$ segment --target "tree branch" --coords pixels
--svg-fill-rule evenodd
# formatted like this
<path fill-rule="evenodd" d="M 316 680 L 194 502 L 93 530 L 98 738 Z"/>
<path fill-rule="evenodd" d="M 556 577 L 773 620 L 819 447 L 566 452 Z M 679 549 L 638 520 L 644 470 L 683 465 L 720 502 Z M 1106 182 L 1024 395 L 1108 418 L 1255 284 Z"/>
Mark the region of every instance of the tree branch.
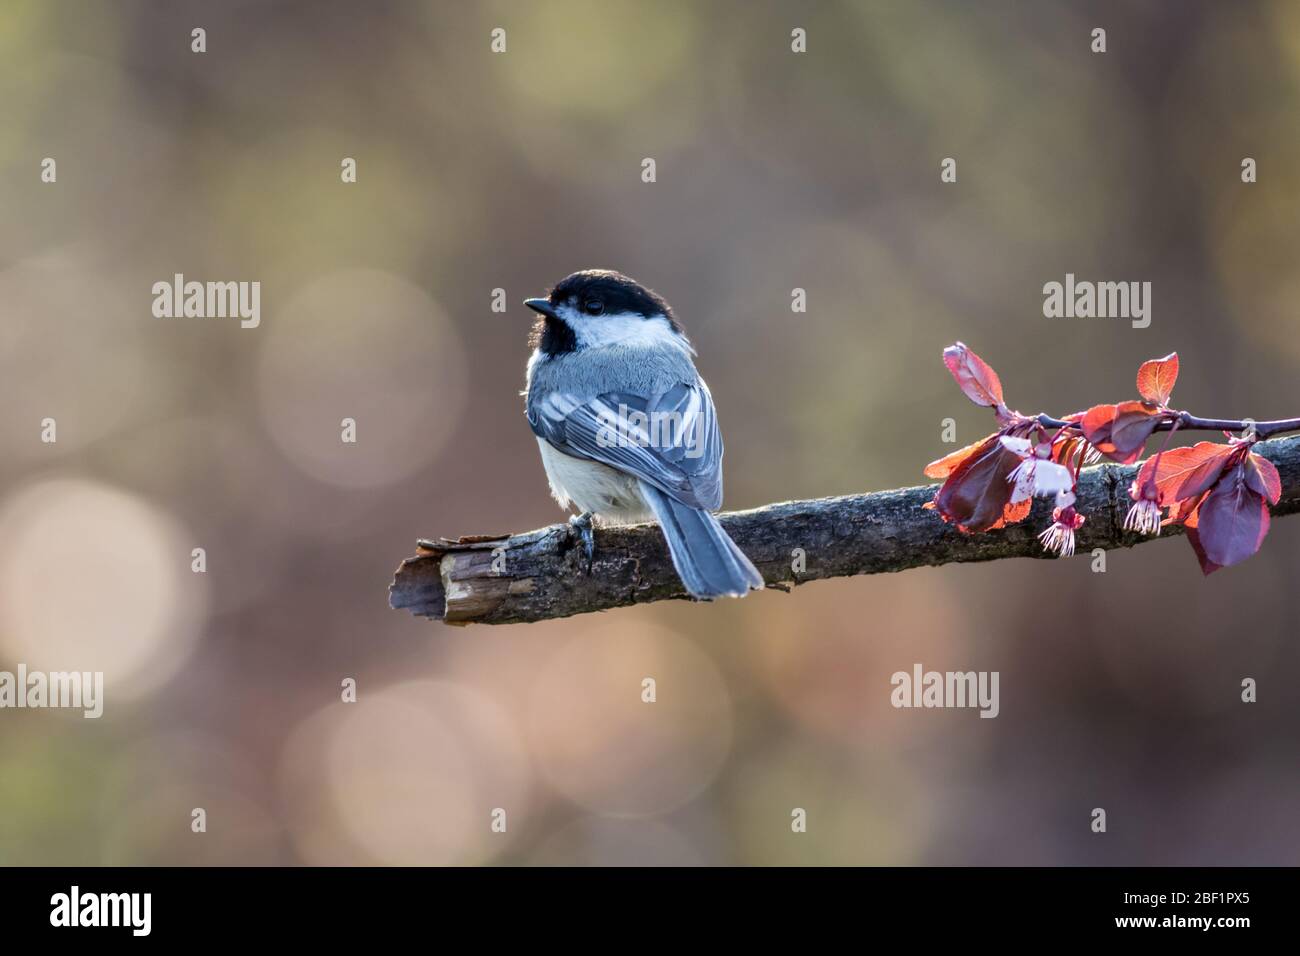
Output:
<path fill-rule="evenodd" d="M 481 536 L 418 542 L 418 553 L 402 562 L 390 587 L 390 606 L 451 624 L 529 622 L 685 596 L 656 524 L 596 529 L 594 559 L 590 569 L 576 532 L 566 523 L 515 535 Z M 868 494 L 781 503 L 718 516 L 726 530 L 760 570 L 769 587 L 782 589 L 824 578 L 898 571 L 916 567 L 1017 557 L 1046 557 L 1035 535 L 1051 521 L 1051 500 L 1039 500 L 1027 521 L 992 532 L 964 535 L 921 506 L 933 499 L 937 484 Z M 1127 490 L 1139 466 L 1104 464 L 1083 470 L 1078 487 L 1076 508 L 1088 519 L 1077 535 L 1078 553 L 1087 558 L 1092 550 L 1129 547 L 1150 539 L 1121 530 L 1130 502 Z M 1276 517 L 1300 511 L 1300 440 L 1299 436 L 1260 442 L 1253 450 L 1276 464 L 1282 480 L 1282 499 L 1271 510 Z M 806 569 L 793 572 L 796 549 L 804 551 Z M 1199 573 L 1189 548 L 1188 574 Z M 1171 526 L 1163 534 L 1182 534 L 1181 527 Z"/>

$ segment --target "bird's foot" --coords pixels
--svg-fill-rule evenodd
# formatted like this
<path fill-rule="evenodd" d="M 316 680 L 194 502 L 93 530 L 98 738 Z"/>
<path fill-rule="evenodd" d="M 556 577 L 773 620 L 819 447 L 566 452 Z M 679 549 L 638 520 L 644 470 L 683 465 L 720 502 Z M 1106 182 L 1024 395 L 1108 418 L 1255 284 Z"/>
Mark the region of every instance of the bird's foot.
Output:
<path fill-rule="evenodd" d="M 594 557 L 594 545 L 593 512 L 585 512 L 579 515 L 572 516 L 569 521 L 569 525 L 577 534 L 583 545 L 586 558 L 586 569 L 588 574 L 590 573 Z"/>

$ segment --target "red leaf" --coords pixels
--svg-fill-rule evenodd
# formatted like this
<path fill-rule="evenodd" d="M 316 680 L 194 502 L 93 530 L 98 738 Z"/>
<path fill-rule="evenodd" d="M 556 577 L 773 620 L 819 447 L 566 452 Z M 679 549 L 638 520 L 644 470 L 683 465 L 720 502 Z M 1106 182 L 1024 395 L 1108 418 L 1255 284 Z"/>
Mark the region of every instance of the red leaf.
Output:
<path fill-rule="evenodd" d="M 928 464 L 924 469 L 923 473 L 928 477 L 936 479 L 942 479 L 947 477 L 967 458 L 991 439 L 998 436 L 995 434 L 981 439 Z"/>
<path fill-rule="evenodd" d="M 1112 457 L 1126 464 L 1136 461 L 1140 456 L 1147 440 L 1163 417 L 1159 410 L 1144 402 L 1131 401 L 1117 404 L 1117 413 L 1111 428 Z"/>
<path fill-rule="evenodd" d="M 981 406 L 1002 407 L 1004 403 L 1001 383 L 995 371 L 960 341 L 944 350 L 943 360 L 959 386 L 970 400 Z"/>
<path fill-rule="evenodd" d="M 1109 442 L 1110 429 L 1117 412 L 1117 405 L 1098 405 L 1086 411 L 1080 420 L 1080 424 L 1085 436 L 1094 446 L 1098 446 L 1103 441 Z"/>
<path fill-rule="evenodd" d="M 963 532 L 979 532 L 988 530 L 1006 520 L 1007 507 L 1013 488 L 1007 477 L 1020 462 L 1021 458 L 1000 443 L 1001 432 L 987 439 L 955 468 L 936 494 L 934 504 L 945 521 L 956 523 Z"/>
<path fill-rule="evenodd" d="M 1157 426 L 1167 415 L 1149 403 L 1130 401 L 1114 405 L 1100 405 L 1088 410 L 1082 419 L 1081 426 L 1088 440 L 1104 455 L 1123 464 L 1131 464 L 1140 457 L 1146 441 Z"/>
<path fill-rule="evenodd" d="M 1199 495 L 1186 498 L 1176 502 L 1171 509 L 1169 516 L 1162 524 L 1167 525 L 1181 524 L 1189 530 L 1196 528 L 1198 521 L 1198 510 L 1208 492 L 1204 492 Z"/>
<path fill-rule="evenodd" d="M 1248 454 L 1245 479 L 1249 487 L 1267 499 L 1270 504 L 1277 504 L 1280 499 L 1282 490 L 1280 476 L 1272 462 L 1252 452 Z"/>
<path fill-rule="evenodd" d="M 1179 372 L 1179 360 L 1176 352 L 1161 359 L 1150 360 L 1143 363 L 1139 369 L 1136 382 L 1139 395 L 1148 402 L 1161 406 L 1167 405 Z"/>
<path fill-rule="evenodd" d="M 1233 447 L 1209 442 L 1200 442 L 1193 446 L 1170 449 L 1144 463 L 1138 474 L 1137 481 L 1139 489 L 1154 477 L 1162 506 L 1181 500 L 1195 497 L 1207 490 L 1218 480 L 1234 451 Z"/>
<path fill-rule="evenodd" d="M 1200 545 L 1209 561 L 1220 566 L 1230 566 L 1246 559 L 1257 551 L 1269 528 L 1269 512 L 1263 496 L 1249 487 L 1245 479 L 1244 468 L 1236 468 L 1224 475 L 1205 499 L 1198 510 L 1197 532 Z"/>
<path fill-rule="evenodd" d="M 1066 467 L 1075 468 L 1078 464 L 1078 456 L 1088 456 L 1090 446 L 1087 440 L 1082 436 L 1077 434 L 1071 435 L 1067 433 L 1066 437 L 1059 438 L 1052 446 L 1051 460 Z"/>
<path fill-rule="evenodd" d="M 1033 502 L 1032 497 L 1016 503 L 1009 503 L 1005 505 L 1001 517 L 987 530 L 995 530 L 999 528 L 1017 523 L 1023 520 L 1029 515 Z"/>
<path fill-rule="evenodd" d="M 1207 576 L 1223 567 L 1209 560 L 1195 528 L 1188 528 L 1186 535 L 1197 557 L 1204 575 Z"/>

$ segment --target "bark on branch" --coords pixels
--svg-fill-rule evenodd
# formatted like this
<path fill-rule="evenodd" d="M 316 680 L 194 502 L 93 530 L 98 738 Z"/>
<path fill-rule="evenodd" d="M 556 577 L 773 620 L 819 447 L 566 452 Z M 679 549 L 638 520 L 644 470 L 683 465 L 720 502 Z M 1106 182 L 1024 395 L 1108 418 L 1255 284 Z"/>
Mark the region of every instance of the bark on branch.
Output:
<path fill-rule="evenodd" d="M 658 526 L 653 524 L 596 529 L 594 559 L 589 569 L 578 534 L 566 523 L 515 535 L 479 535 L 457 539 L 420 540 L 417 553 L 402 562 L 390 587 L 390 607 L 454 624 L 530 622 L 685 596 Z M 729 534 L 758 567 L 769 587 L 782 589 L 824 578 L 897 571 L 916 567 L 1017 557 L 1046 557 L 1035 535 L 1050 522 L 1051 500 L 1037 501 L 1029 519 L 1014 526 L 983 534 L 964 535 L 921 506 L 933 499 L 937 484 L 858 495 L 781 503 L 718 516 Z M 1076 507 L 1088 519 L 1077 535 L 1078 554 L 1087 559 L 1092 550 L 1129 547 L 1151 539 L 1121 530 L 1130 502 L 1127 491 L 1138 467 L 1103 464 L 1082 471 Z M 1275 517 L 1300 511 L 1300 436 L 1261 441 L 1254 450 L 1276 464 L 1284 492 L 1272 512 Z M 792 572 L 795 549 L 803 549 L 805 571 Z M 1199 574 L 1189 548 L 1188 574 Z M 1162 534 L 1182 534 L 1181 528 L 1169 527 Z"/>

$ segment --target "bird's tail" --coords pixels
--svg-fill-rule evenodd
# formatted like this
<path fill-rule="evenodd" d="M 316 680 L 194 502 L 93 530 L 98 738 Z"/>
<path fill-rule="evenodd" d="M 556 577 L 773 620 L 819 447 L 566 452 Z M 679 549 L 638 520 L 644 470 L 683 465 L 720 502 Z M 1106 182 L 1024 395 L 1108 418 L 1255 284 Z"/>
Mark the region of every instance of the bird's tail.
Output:
<path fill-rule="evenodd" d="M 724 596 L 744 596 L 749 590 L 763 587 L 763 579 L 754 565 L 730 538 L 713 515 L 705 510 L 681 503 L 642 481 L 641 490 L 661 525 L 676 570 L 687 590 L 696 598 L 707 599 Z"/>

